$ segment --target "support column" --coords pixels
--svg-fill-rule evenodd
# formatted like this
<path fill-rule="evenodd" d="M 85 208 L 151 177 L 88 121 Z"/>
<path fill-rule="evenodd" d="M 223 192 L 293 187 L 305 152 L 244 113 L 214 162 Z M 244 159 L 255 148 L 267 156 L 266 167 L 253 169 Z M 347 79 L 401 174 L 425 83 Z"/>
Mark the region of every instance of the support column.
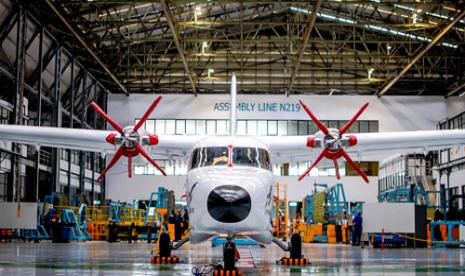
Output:
<path fill-rule="evenodd" d="M 451 167 L 448 167 L 446 170 L 446 189 L 444 193 L 446 199 L 445 201 L 444 216 L 444 220 L 447 220 L 447 212 L 450 211 L 448 207 L 449 206 L 450 194 L 450 181 Z M 450 161 L 450 156 L 449 159 Z"/>
<path fill-rule="evenodd" d="M 61 92 L 60 93 L 61 75 L 61 51 L 62 49 L 60 44 L 56 45 L 55 58 L 54 83 L 54 99 L 53 124 L 56 127 L 62 127 Z M 52 170 L 53 174 L 52 178 L 52 185 L 51 190 L 58 192 L 60 177 L 60 158 L 59 149 L 52 149 Z"/>
<path fill-rule="evenodd" d="M 17 26 L 16 56 L 15 89 L 15 93 L 13 99 L 13 112 L 11 120 L 13 124 L 22 125 L 23 123 L 23 110 L 24 88 L 24 68 L 26 29 L 26 16 L 24 8 L 19 4 L 19 15 Z M 21 144 L 12 143 L 12 150 L 14 154 L 12 156 L 11 169 L 12 179 L 11 200 L 14 202 L 20 202 L 21 198 Z"/>
<path fill-rule="evenodd" d="M 42 57 L 43 53 L 43 41 L 44 31 L 43 26 L 40 30 L 39 39 L 39 63 L 38 67 L 40 72 L 39 76 L 37 100 L 36 105 L 37 114 L 36 115 L 36 126 L 41 126 L 42 100 L 42 93 L 43 87 L 42 83 L 43 61 Z M 36 148 L 36 158 L 35 163 L 36 175 L 35 177 L 36 185 L 35 189 L 36 195 L 35 199 L 38 203 L 40 200 L 39 196 L 40 174 L 40 148 Z"/>
<path fill-rule="evenodd" d="M 75 90 L 74 69 L 74 58 L 72 59 L 71 70 L 71 76 L 70 105 L 70 126 L 68 127 L 73 128 L 74 126 L 74 108 Z M 71 203 L 71 155 L 72 153 L 70 149 L 67 149 L 68 157 L 68 173 L 67 184 L 68 190 L 67 192 L 68 202 Z"/>

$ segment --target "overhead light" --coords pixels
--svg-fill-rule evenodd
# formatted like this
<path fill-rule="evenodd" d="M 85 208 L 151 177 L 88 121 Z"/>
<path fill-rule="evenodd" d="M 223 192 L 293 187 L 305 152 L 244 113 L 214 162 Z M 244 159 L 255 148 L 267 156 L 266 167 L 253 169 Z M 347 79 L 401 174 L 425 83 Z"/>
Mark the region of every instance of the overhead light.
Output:
<path fill-rule="evenodd" d="M 458 95 L 460 96 L 458 97 L 462 97 L 465 96 L 465 91 L 464 91 Z"/>
<path fill-rule="evenodd" d="M 196 7 L 194 11 L 194 21 L 197 21 L 197 17 L 202 14 L 201 11 L 200 7 Z"/>
<path fill-rule="evenodd" d="M 416 24 L 418 19 L 417 15 L 415 12 L 412 16 L 413 22 L 413 24 Z"/>
<path fill-rule="evenodd" d="M 205 54 L 205 49 L 209 48 L 208 47 L 208 42 L 207 41 L 203 41 L 202 44 L 202 54 Z"/>
<path fill-rule="evenodd" d="M 129 8 L 125 8 L 118 10 L 116 10 L 106 13 L 99 14 L 98 17 L 104 17 L 109 15 L 113 15 L 118 13 L 119 14 L 123 13 L 128 12 L 131 8 L 128 7 Z M 148 7 L 152 5 L 154 3 L 147 3 L 145 4 L 137 5 L 133 7 L 132 8 L 133 9 L 138 10 L 136 9 Z"/>
<path fill-rule="evenodd" d="M 214 69 L 210 68 L 209 68 L 207 72 L 208 72 L 208 78 L 211 79 L 214 73 Z"/>
<path fill-rule="evenodd" d="M 368 79 L 371 80 L 372 79 L 372 75 L 374 71 L 374 68 L 370 68 L 369 70 L 368 68 Z"/>
<path fill-rule="evenodd" d="M 406 37 L 415 40 L 425 42 L 431 42 L 432 40 L 430 38 L 418 35 L 408 33 L 389 28 L 383 27 L 377 25 L 371 24 L 365 24 L 364 27 L 371 30 L 379 32 L 392 34 L 401 37 Z M 359 22 L 355 20 L 350 19 L 318 12 L 317 16 L 324 19 L 334 21 L 346 23 L 354 25 L 358 24 Z M 305 9 L 292 6 L 290 8 L 291 11 L 296 12 L 304 13 L 310 16 L 311 12 Z M 443 42 L 439 44 L 446 47 L 457 49 L 458 45 L 450 43 Z"/>

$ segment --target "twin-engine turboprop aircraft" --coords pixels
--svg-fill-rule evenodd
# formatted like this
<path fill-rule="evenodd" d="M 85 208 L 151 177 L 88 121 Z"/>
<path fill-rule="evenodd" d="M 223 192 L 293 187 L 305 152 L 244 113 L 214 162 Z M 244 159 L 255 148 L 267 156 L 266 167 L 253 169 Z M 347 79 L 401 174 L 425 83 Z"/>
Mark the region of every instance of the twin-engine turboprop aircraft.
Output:
<path fill-rule="evenodd" d="M 350 154 L 370 153 L 384 151 L 394 151 L 401 152 L 417 150 L 429 151 L 453 147 L 465 144 L 465 130 L 445 130 L 369 133 L 350 134 L 346 133 L 367 107 L 367 103 L 340 129 L 328 128 L 318 120 L 305 103 L 300 101 L 301 105 L 321 131 L 312 136 L 261 137 L 237 136 L 235 131 L 236 125 L 236 108 L 231 108 L 231 132 L 229 136 L 189 136 L 157 135 L 149 133 L 141 127 L 161 100 L 161 95 L 153 103 L 135 126 L 127 126 L 123 128 L 94 103 L 90 105 L 112 126 L 114 131 L 56 128 L 13 125 L 0 125 L 0 140 L 4 140 L 33 145 L 37 147 L 43 146 L 109 153 L 115 153 L 99 177 L 100 180 L 122 156 L 128 157 L 128 173 L 131 178 L 131 159 L 140 154 L 163 174 L 166 175 L 163 169 L 157 164 L 145 149 L 154 146 L 153 152 L 167 156 L 189 151 L 189 168 L 185 185 L 191 226 L 190 231 L 190 241 L 196 243 L 204 241 L 210 237 L 225 234 L 231 238 L 239 234 L 246 235 L 260 243 L 267 244 L 272 242 L 271 216 L 273 191 L 272 161 L 299 157 L 303 158 L 311 156 L 311 150 L 320 154 L 298 180 L 302 180 L 318 162 L 325 158 L 333 162 L 339 179 L 338 159 L 343 158 L 360 174 L 364 181 L 368 183 L 368 177 L 351 158 Z M 233 75 L 231 83 L 231 106 L 236 106 L 236 79 Z"/>

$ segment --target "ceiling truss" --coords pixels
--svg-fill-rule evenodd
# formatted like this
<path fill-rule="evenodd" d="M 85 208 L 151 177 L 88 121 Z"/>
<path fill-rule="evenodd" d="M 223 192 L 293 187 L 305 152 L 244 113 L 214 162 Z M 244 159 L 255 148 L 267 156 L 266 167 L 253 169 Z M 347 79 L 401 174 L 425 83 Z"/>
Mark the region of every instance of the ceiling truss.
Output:
<path fill-rule="evenodd" d="M 166 7 L 173 16 L 167 19 L 163 6 L 164 0 L 160 2 L 146 1 L 81 1 L 45 0 L 59 6 L 68 20 L 79 30 L 86 41 L 95 48 L 100 58 L 130 93 L 228 93 L 231 74 L 236 72 L 239 93 L 294 94 L 354 94 L 377 95 L 408 66 L 408 70 L 389 87 L 389 95 L 435 95 L 460 94 L 463 88 L 465 57 L 465 21 L 461 19 L 433 46 L 413 63 L 416 55 L 423 49 L 449 24 L 458 16 L 463 8 L 463 1 L 444 1 L 440 2 L 404 0 L 398 1 L 341 1 L 322 0 L 306 42 L 306 31 L 311 14 L 318 1 L 195 1 L 166 1 Z"/>

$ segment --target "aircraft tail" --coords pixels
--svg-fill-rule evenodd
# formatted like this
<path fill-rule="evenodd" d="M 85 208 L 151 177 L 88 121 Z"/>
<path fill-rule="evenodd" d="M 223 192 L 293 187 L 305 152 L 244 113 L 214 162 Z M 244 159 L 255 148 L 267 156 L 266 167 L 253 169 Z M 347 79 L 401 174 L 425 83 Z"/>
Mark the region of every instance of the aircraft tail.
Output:
<path fill-rule="evenodd" d="M 236 133 L 236 124 L 237 126 L 236 119 L 236 96 L 237 92 L 236 87 L 236 77 L 235 73 L 233 73 L 231 79 L 231 87 L 230 91 L 231 95 L 230 108 L 230 135 L 235 137 Z"/>

